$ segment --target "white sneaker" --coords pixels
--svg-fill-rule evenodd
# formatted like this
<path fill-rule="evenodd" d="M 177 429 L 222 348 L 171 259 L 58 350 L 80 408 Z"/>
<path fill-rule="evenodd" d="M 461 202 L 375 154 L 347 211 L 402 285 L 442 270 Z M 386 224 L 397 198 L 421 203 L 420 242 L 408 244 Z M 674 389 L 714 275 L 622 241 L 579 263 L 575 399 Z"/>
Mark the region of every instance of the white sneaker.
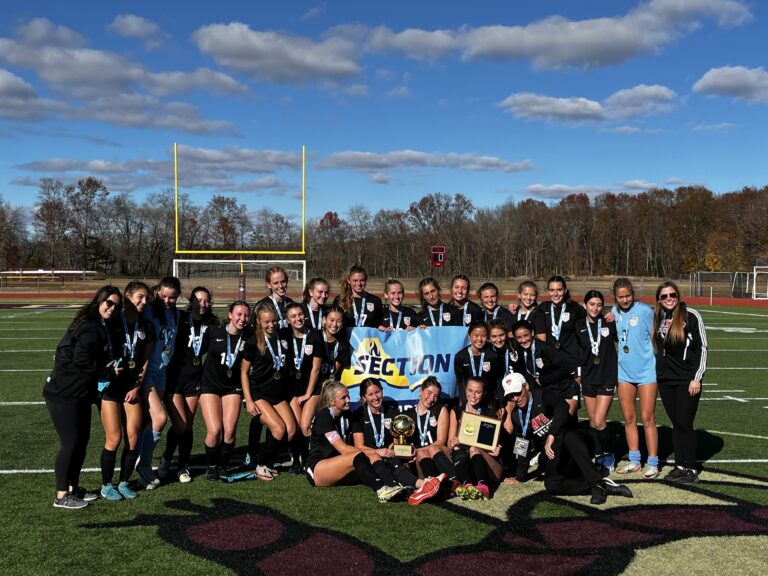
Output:
<path fill-rule="evenodd" d="M 654 479 L 658 476 L 659 472 L 658 467 L 647 464 L 646 465 L 643 471 L 643 479 L 649 480 Z"/>
<path fill-rule="evenodd" d="M 402 486 L 383 486 L 376 491 L 378 500 L 383 503 L 390 501 L 402 493 L 404 489 Z"/>
<path fill-rule="evenodd" d="M 177 473 L 177 478 L 180 483 L 189 483 L 193 480 L 187 468 L 181 468 Z"/>
<path fill-rule="evenodd" d="M 641 471 L 641 464 L 637 463 L 630 462 L 625 465 L 617 469 L 616 472 L 619 474 L 632 474 L 637 473 Z"/>

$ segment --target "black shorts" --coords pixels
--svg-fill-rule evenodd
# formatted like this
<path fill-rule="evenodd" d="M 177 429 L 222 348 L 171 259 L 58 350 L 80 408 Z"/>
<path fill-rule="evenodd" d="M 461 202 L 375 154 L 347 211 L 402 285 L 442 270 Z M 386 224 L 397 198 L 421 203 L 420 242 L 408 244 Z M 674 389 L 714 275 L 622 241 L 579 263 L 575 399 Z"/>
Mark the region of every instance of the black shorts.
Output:
<path fill-rule="evenodd" d="M 196 381 L 179 381 L 176 386 L 174 393 L 179 394 L 185 397 L 199 396 L 201 394 L 202 386 L 202 382 L 198 380 Z"/>
<path fill-rule="evenodd" d="M 124 402 L 126 394 L 133 388 L 130 384 L 124 381 L 123 382 L 117 381 L 119 382 L 113 382 L 100 393 L 100 399 L 117 402 Z"/>
<path fill-rule="evenodd" d="M 613 383 L 609 385 L 604 384 L 602 385 L 582 383 L 581 388 L 582 395 L 585 397 L 594 398 L 597 396 L 607 396 L 612 397 L 614 396 L 617 384 Z"/>
<path fill-rule="evenodd" d="M 293 397 L 293 386 L 277 385 L 275 381 L 270 381 L 268 385 L 256 387 L 251 382 L 251 394 L 254 400 L 266 400 L 269 404 L 274 405 L 284 401 L 290 403 L 290 401 Z"/>
<path fill-rule="evenodd" d="M 579 398 L 579 385 L 573 380 L 565 380 L 557 384 L 546 387 L 554 393 L 555 393 L 560 397 L 566 400 L 577 399 Z"/>
<path fill-rule="evenodd" d="M 229 386 L 225 387 L 219 386 L 211 383 L 207 383 L 201 386 L 201 394 L 214 394 L 220 397 L 236 394 L 242 396 L 242 390 L 240 386 L 235 387 Z"/>
<path fill-rule="evenodd" d="M 305 474 L 307 479 L 309 483 L 312 487 L 316 487 L 313 475 L 314 471 L 314 468 L 318 462 L 311 461 L 307 463 L 306 468 Z"/>

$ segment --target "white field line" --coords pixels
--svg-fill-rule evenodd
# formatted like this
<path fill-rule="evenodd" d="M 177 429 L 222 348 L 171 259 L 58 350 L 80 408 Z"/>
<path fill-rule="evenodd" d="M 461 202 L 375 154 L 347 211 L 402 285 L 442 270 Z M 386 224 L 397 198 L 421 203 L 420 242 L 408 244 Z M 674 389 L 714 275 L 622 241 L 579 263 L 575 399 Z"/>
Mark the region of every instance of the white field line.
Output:
<path fill-rule="evenodd" d="M 741 312 L 735 312 L 723 311 L 711 310 L 697 309 L 698 311 L 703 313 L 712 314 L 732 315 L 739 316 L 748 316 L 768 319 L 768 315 L 762 314 L 751 313 Z"/>
<path fill-rule="evenodd" d="M 43 401 L 9 401 L 5 402 L 0 402 L 0 406 L 24 406 L 39 405 L 43 405 L 46 403 Z"/>

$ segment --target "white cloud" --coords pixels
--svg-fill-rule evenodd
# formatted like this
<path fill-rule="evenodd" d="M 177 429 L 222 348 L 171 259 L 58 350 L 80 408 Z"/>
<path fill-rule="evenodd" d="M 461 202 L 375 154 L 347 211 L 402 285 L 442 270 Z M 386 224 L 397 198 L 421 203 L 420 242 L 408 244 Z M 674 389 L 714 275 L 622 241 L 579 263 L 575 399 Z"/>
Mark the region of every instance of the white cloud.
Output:
<path fill-rule="evenodd" d="M 528 160 L 513 163 L 494 156 L 482 156 L 470 154 L 444 153 L 431 153 L 409 150 L 380 153 L 353 151 L 347 151 L 332 154 L 315 165 L 319 168 L 340 169 L 347 169 L 356 171 L 380 173 L 385 170 L 396 170 L 412 168 L 443 168 L 470 171 L 491 171 L 508 173 L 528 170 L 532 170 L 532 163 Z"/>
<path fill-rule="evenodd" d="M 207 68 L 199 68 L 193 72 L 189 73 L 177 71 L 173 72 L 148 73 L 144 84 L 151 93 L 158 95 L 168 95 L 186 92 L 196 89 L 207 90 L 223 94 L 235 94 L 247 92 L 248 88 L 230 76 Z"/>
<path fill-rule="evenodd" d="M 373 183 L 380 184 L 389 184 L 391 178 L 385 173 L 381 172 L 377 172 L 369 175 L 369 181 Z"/>
<path fill-rule="evenodd" d="M 727 131 L 733 129 L 736 125 L 732 123 L 726 122 L 720 122 L 722 123 L 708 124 L 698 124 L 691 127 L 691 132 L 718 132 Z"/>
<path fill-rule="evenodd" d="M 632 180 L 626 181 L 621 184 L 621 188 L 626 191 L 643 191 L 655 188 L 659 188 L 657 184 L 647 181 L 639 179 Z"/>
<path fill-rule="evenodd" d="M 535 197 L 550 200 L 558 200 L 574 194 L 586 194 L 587 196 L 594 197 L 612 190 L 609 188 L 581 185 L 576 186 L 561 184 L 546 185 L 540 184 L 534 184 L 525 188 L 522 192 L 523 195 Z"/>
<path fill-rule="evenodd" d="M 0 68 L 0 118 L 15 120 L 23 119 L 28 120 L 40 119 L 64 108 L 64 104 L 40 98 L 32 86 L 23 79 L 4 69 Z"/>
<path fill-rule="evenodd" d="M 411 58 L 421 60 L 434 60 L 446 57 L 456 49 L 456 33 L 449 30 L 441 30 L 429 31 L 417 29 L 406 29 L 397 33 L 386 27 L 380 26 L 371 30 L 365 47 L 372 52 L 401 52 Z"/>
<path fill-rule="evenodd" d="M 255 31 L 245 24 L 236 22 L 228 24 L 214 24 L 201 27 L 191 36 L 201 52 L 211 56 L 220 65 L 235 69 L 256 79 L 288 84 L 304 84 L 322 80 L 338 82 L 359 74 L 358 51 L 354 42 L 341 36 L 333 36 L 319 42 L 300 37 L 290 36 L 271 31 Z"/>
<path fill-rule="evenodd" d="M 622 134 L 633 134 L 641 132 L 641 129 L 633 126 L 624 125 L 610 129 L 610 131 L 615 133 Z"/>
<path fill-rule="evenodd" d="M 591 121 L 602 121 L 664 113 L 672 110 L 676 94 L 668 88 L 658 85 L 639 85 L 631 88 L 618 91 L 601 102 L 580 97 L 561 98 L 532 93 L 516 93 L 509 96 L 497 105 L 519 118 L 536 119 L 577 123 Z"/>
<path fill-rule="evenodd" d="M 48 19 L 42 18 L 34 18 L 25 24 L 18 26 L 15 30 L 16 37 L 23 43 L 32 47 L 42 45 L 70 48 L 83 46 L 86 42 L 85 38 L 67 27 L 56 25 Z"/>
<path fill-rule="evenodd" d="M 768 102 L 768 73 L 761 67 L 751 69 L 741 66 L 728 66 L 719 68 L 713 68 L 706 72 L 693 86 L 693 91 L 709 95 L 728 96 L 741 100 L 756 102 Z"/>
<path fill-rule="evenodd" d="M 684 183 L 685 182 L 681 179 L 677 177 L 669 177 L 665 179 L 665 184 L 672 185 L 680 185 Z"/>
<path fill-rule="evenodd" d="M 402 100 L 410 98 L 411 92 L 407 86 L 401 85 L 390 90 L 387 95 L 387 98 L 394 99 L 398 99 Z"/>
<path fill-rule="evenodd" d="M 319 4 L 310 8 L 299 18 L 303 21 L 307 21 L 315 18 L 325 13 L 327 7 L 325 1 Z"/>
<path fill-rule="evenodd" d="M 143 41 L 147 49 L 156 49 L 163 45 L 164 36 L 158 25 L 154 22 L 132 14 L 122 14 L 115 17 L 108 27 L 109 30 L 113 31 L 119 35 L 125 37 L 137 38 Z"/>

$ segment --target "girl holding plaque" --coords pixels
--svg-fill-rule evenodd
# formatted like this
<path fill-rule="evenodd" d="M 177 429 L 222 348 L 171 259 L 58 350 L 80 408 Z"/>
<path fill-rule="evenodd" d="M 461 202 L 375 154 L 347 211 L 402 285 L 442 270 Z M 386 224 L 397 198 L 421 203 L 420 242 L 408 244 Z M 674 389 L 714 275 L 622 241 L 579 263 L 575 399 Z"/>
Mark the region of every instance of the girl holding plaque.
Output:
<path fill-rule="evenodd" d="M 382 322 L 378 329 L 383 331 L 404 330 L 411 330 L 415 329 L 418 323 L 416 312 L 412 308 L 402 305 L 404 294 L 404 285 L 398 280 L 390 278 L 385 282 L 384 294 L 385 293 L 387 304 L 382 315 Z"/>
<path fill-rule="evenodd" d="M 666 480 L 683 484 L 695 484 L 699 478 L 696 459 L 697 441 L 693 424 L 701 395 L 703 378 L 707 361 L 707 339 L 703 321 L 699 313 L 680 301 L 680 291 L 674 282 L 666 281 L 657 288 L 653 328 L 656 369 L 659 391 L 665 410 L 673 426 L 673 444 L 675 455 L 675 468 L 665 476 Z"/>
<path fill-rule="evenodd" d="M 271 480 L 279 474 L 272 467 L 279 452 L 280 443 L 284 440 L 291 441 L 296 433 L 297 423 L 289 403 L 293 394 L 294 387 L 289 379 L 292 374 L 287 361 L 288 341 L 278 336 L 278 315 L 270 302 L 263 302 L 256 306 L 254 319 L 255 333 L 246 343 L 244 356 L 241 366 L 241 377 L 246 411 L 252 416 L 251 427 L 256 426 L 257 420 L 268 427 L 270 433 L 266 435 L 265 443 L 259 453 L 258 464 L 255 469 L 256 476 L 263 480 Z M 249 454 L 253 456 L 256 452 L 255 447 L 249 445 Z M 254 434 L 249 434 L 249 440 L 258 439 Z"/>
<path fill-rule="evenodd" d="M 213 302 L 211 292 L 203 286 L 197 286 L 191 292 L 187 312 L 180 318 L 178 341 L 172 362 L 169 368 L 169 380 L 176 383 L 169 400 L 166 391 L 166 401 L 172 426 L 168 433 L 166 447 L 158 469 L 158 474 L 162 480 L 170 474 L 170 465 L 177 446 L 179 450 L 177 477 L 181 483 L 192 482 L 192 477 L 188 469 L 193 443 L 194 421 L 198 407 L 202 387 L 203 359 L 207 352 L 210 334 L 208 329 L 220 323 L 212 311 Z"/>
<path fill-rule="evenodd" d="M 505 321 L 510 326 L 515 321 L 513 315 L 506 309 L 501 307 L 498 303 L 499 289 L 494 283 L 486 282 L 479 287 L 477 294 L 480 299 L 484 316 L 484 320 L 487 322 L 493 319 L 500 319 Z"/>
<path fill-rule="evenodd" d="M 458 274 L 452 279 L 451 286 L 451 299 L 448 303 L 459 309 L 462 319 L 464 326 L 468 326 L 474 321 L 483 320 L 484 316 L 482 309 L 474 302 L 469 299 L 470 287 L 471 287 L 469 278 L 463 274 Z"/>
<path fill-rule="evenodd" d="M 329 294 L 329 285 L 328 281 L 321 277 L 313 277 L 307 284 L 304 290 L 302 303 L 307 324 L 311 330 L 319 332 L 323 330 L 323 323 L 326 304 Z"/>
<path fill-rule="evenodd" d="M 80 476 L 90 436 L 92 407 L 96 401 L 99 390 L 104 390 L 121 368 L 115 367 L 111 325 L 113 317 L 120 307 L 122 298 L 119 289 L 113 286 L 104 286 L 97 291 L 92 300 L 78 311 L 62 339 L 57 346 L 54 358 L 54 367 L 43 389 L 43 396 L 60 443 L 55 462 L 55 479 L 56 489 L 53 507 L 79 510 L 98 497 L 97 493 L 85 490 L 79 486 Z"/>
<path fill-rule="evenodd" d="M 287 273 L 283 267 L 279 266 L 272 266 L 265 272 L 265 284 L 268 291 L 268 295 L 256 303 L 256 307 L 264 303 L 271 303 L 278 317 L 278 331 L 286 333 L 289 329 L 289 324 L 286 315 L 286 306 L 293 300 L 287 296 L 288 278 Z"/>
<path fill-rule="evenodd" d="M 124 306 L 119 312 L 118 328 L 116 332 L 123 341 L 121 349 L 116 339 L 115 348 L 121 351 L 116 356 L 122 369 L 113 382 L 101 392 L 101 418 L 105 434 L 105 441 L 100 460 L 102 479 L 101 496 L 108 501 L 136 498 L 137 494 L 130 488 L 128 482 L 135 467 L 138 456 L 138 442 L 142 419 L 141 394 L 141 384 L 147 368 L 148 360 L 154 345 L 154 335 L 151 326 L 141 315 L 148 301 L 150 289 L 141 281 L 132 281 L 125 288 L 123 298 Z M 124 443 L 120 466 L 119 485 L 113 486 L 113 481 L 117 452 L 121 439 Z"/>
<path fill-rule="evenodd" d="M 419 327 L 424 328 L 435 326 L 464 326 L 460 311 L 455 307 L 441 301 L 441 290 L 438 281 L 432 277 L 428 277 L 421 280 L 418 286 L 418 290 L 421 306 L 421 310 L 418 317 Z"/>
<path fill-rule="evenodd" d="M 353 264 L 340 282 L 340 294 L 334 301 L 334 305 L 340 307 L 344 312 L 344 326 L 349 327 L 377 327 L 381 325 L 382 303 L 380 298 L 366 291 L 367 279 L 367 274 L 364 268 Z"/>
<path fill-rule="evenodd" d="M 376 451 L 366 447 L 358 448 L 350 445 L 348 441 L 351 434 L 351 428 L 348 414 L 350 401 L 348 389 L 340 383 L 333 380 L 326 380 L 323 385 L 317 413 L 313 420 L 309 454 L 306 470 L 307 479 L 312 486 L 327 487 L 346 482 L 355 477 L 375 492 L 380 502 L 387 502 L 400 498 L 406 490 L 396 482 Z"/>
<path fill-rule="evenodd" d="M 615 458 L 608 445 L 608 432 L 606 420 L 615 392 L 618 370 L 617 354 L 615 344 L 617 337 L 615 323 L 607 321 L 602 313 L 604 302 L 603 294 L 595 290 L 589 290 L 585 296 L 586 318 L 579 320 L 576 325 L 576 332 L 581 352 L 581 360 L 578 370 L 578 378 L 589 418 L 590 432 L 593 442 L 596 462 L 609 470 L 614 470 Z"/>
<path fill-rule="evenodd" d="M 226 325 L 209 327 L 209 344 L 203 372 L 200 405 L 206 427 L 205 448 L 207 466 L 206 479 L 217 481 L 220 477 L 220 469 L 228 465 L 235 446 L 235 435 L 240 412 L 242 389 L 240 368 L 248 335 L 246 331 L 249 315 L 249 305 L 245 302 L 239 299 L 229 306 Z"/>
<path fill-rule="evenodd" d="M 448 442 L 448 446 L 451 450 L 451 456 L 461 487 L 456 489 L 456 494 L 466 500 L 489 499 L 491 495 L 488 482 L 498 483 L 502 477 L 502 466 L 499 456 L 502 445 L 498 445 L 491 451 L 473 446 L 465 446 L 459 443 L 459 427 L 464 412 L 496 418 L 497 414 L 496 403 L 486 393 L 486 383 L 484 379 L 473 376 L 468 379 L 466 386 L 466 402 L 463 407 L 456 407 L 450 411 L 450 422 Z"/>
<path fill-rule="evenodd" d="M 150 416 L 144 419 L 146 424 L 140 438 L 139 461 L 136 468 L 141 486 L 148 490 L 156 489 L 161 482 L 152 467 L 152 462 L 154 450 L 162 435 L 168 416 L 163 400 L 165 396 L 167 368 L 173 358 L 181 312 L 176 305 L 181 292 L 181 283 L 177 277 L 167 276 L 161 279 L 153 300 L 143 311 L 144 317 L 151 324 L 156 335 L 156 340 L 143 383 L 142 401 Z"/>
<path fill-rule="evenodd" d="M 619 278 L 614 282 L 613 289 L 615 303 L 611 312 L 616 321 L 619 340 L 618 367 L 618 395 L 624 419 L 625 434 L 628 446 L 629 463 L 617 470 L 617 473 L 626 474 L 642 472 L 644 480 L 657 478 L 659 471 L 658 442 L 658 432 L 655 420 L 655 412 L 658 389 L 656 380 L 655 361 L 652 339 L 653 317 L 653 308 L 635 299 L 634 287 L 628 278 Z M 637 413 L 636 404 L 639 396 L 640 413 L 648 456 L 646 466 L 642 469 L 637 422 Z"/>
<path fill-rule="evenodd" d="M 295 433 L 291 446 L 292 463 L 288 474 L 297 475 L 302 472 L 302 464 L 306 462 L 311 423 L 315 413 L 320 391 L 319 381 L 322 367 L 323 341 L 319 333 L 307 328 L 303 307 L 294 301 L 286 306 L 286 314 L 292 331 L 288 348 L 288 360 L 290 377 L 293 381 L 294 390 L 290 405 L 296 421 L 302 429 Z"/>

